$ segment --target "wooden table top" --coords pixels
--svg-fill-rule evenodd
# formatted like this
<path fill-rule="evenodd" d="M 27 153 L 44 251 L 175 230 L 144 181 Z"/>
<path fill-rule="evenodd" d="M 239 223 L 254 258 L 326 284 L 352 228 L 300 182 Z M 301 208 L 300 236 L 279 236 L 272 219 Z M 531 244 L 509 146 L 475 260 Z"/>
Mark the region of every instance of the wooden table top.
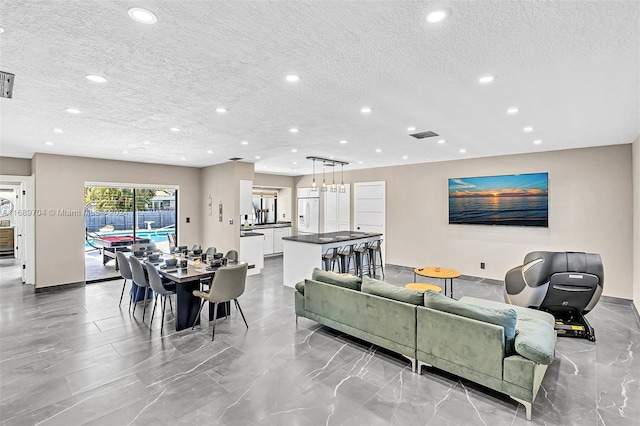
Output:
<path fill-rule="evenodd" d="M 442 292 L 442 288 L 436 285 L 428 283 L 409 283 L 405 285 L 405 289 L 411 290 L 420 291 L 424 292 L 428 290 L 432 290 L 437 292 L 440 293 Z"/>
<path fill-rule="evenodd" d="M 431 278 L 450 279 L 461 277 L 461 273 L 459 271 L 452 269 L 440 267 L 438 272 L 435 266 L 427 266 L 429 267 L 415 268 L 414 273 L 418 275 Z"/>

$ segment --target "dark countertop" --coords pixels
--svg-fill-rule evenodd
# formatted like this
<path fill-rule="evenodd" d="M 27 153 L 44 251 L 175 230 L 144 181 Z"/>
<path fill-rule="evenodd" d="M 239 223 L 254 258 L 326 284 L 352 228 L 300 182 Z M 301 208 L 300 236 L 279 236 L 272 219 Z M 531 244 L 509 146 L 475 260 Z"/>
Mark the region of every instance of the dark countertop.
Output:
<path fill-rule="evenodd" d="M 342 231 L 340 232 L 336 232 L 317 234 L 312 234 L 284 237 L 281 239 L 291 241 L 314 244 L 322 244 L 346 242 L 349 241 L 372 237 L 382 236 L 384 234 L 378 233 L 368 233 L 356 231 Z"/>
<path fill-rule="evenodd" d="M 247 231 L 242 231 L 240 237 L 246 237 L 259 236 L 263 236 L 264 234 L 259 233 L 255 232 Z"/>
<path fill-rule="evenodd" d="M 280 223 L 270 224 L 266 224 L 254 225 L 250 227 L 249 226 L 249 230 L 254 229 L 262 229 L 277 228 L 292 227 L 291 222 L 278 222 Z"/>

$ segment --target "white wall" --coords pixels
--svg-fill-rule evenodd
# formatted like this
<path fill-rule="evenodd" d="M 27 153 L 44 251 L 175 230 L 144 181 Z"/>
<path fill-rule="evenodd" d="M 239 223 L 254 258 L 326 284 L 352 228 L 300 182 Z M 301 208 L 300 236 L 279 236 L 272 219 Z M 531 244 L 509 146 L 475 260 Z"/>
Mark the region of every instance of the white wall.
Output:
<path fill-rule="evenodd" d="M 637 311 L 640 312 L 640 134 L 633 144 L 632 151 L 633 173 L 633 260 L 633 299 Z"/>
<path fill-rule="evenodd" d="M 345 182 L 386 181 L 387 206 L 386 233 L 383 248 L 388 263 L 407 266 L 441 265 L 457 269 L 464 274 L 503 280 L 507 270 L 521 264 L 526 253 L 537 250 L 578 251 L 601 253 L 605 270 L 604 295 L 632 299 L 632 177 L 631 144 L 601 147 L 400 166 L 345 172 Z M 448 178 L 534 172 L 549 172 L 549 228 L 537 228 L 453 225 L 448 225 Z M 311 177 L 306 175 L 296 183 L 300 187 L 311 185 Z M 486 269 L 480 269 L 480 262 L 486 262 Z"/>
<path fill-rule="evenodd" d="M 201 222 L 199 192 L 200 194 L 200 169 L 181 167 L 43 154 L 35 154 L 31 165 L 35 176 L 35 209 L 48 214 L 36 216 L 36 288 L 84 281 L 84 256 L 85 228 L 84 215 L 75 216 L 52 214 L 48 213 L 59 209 L 82 212 L 84 207 L 84 194 L 85 182 L 148 184 L 152 186 L 179 185 L 178 228 L 180 243 L 190 245 L 199 240 Z M 185 223 L 185 217 L 190 217 L 190 224 Z"/>

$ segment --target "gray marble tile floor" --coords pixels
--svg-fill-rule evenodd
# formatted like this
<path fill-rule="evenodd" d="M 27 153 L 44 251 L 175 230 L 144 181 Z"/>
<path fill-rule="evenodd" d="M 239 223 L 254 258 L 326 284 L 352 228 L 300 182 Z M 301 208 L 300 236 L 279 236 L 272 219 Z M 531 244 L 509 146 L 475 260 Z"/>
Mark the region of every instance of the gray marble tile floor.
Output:
<path fill-rule="evenodd" d="M 20 284 L 18 267 L 9 259 L 0 259 L 0 423 L 8 425 L 299 425 L 639 425 L 640 414 L 640 326 L 630 305 L 604 298 L 587 317 L 596 329 L 597 342 L 560 337 L 554 362 L 550 365 L 533 408 L 533 421 L 526 421 L 523 407 L 506 396 L 435 369 L 424 368 L 421 375 L 413 373 L 406 359 L 303 318 L 296 325 L 293 307 L 293 290 L 282 285 L 282 257 L 267 258 L 262 275 L 247 278 L 247 289 L 240 301 L 250 326 L 248 331 L 237 311 L 217 323 L 215 341 L 211 341 L 210 323 L 176 333 L 168 307 L 164 332 L 160 331 L 160 318 L 157 314 L 151 329 L 138 308 L 134 317 L 128 310 L 128 301 L 118 308 L 122 280 L 117 280 L 35 294 L 32 286 Z M 466 295 L 502 301 L 502 282 L 464 276 L 454 282 L 455 298 Z M 410 268 L 387 266 L 386 281 L 399 285 L 414 281 Z"/>

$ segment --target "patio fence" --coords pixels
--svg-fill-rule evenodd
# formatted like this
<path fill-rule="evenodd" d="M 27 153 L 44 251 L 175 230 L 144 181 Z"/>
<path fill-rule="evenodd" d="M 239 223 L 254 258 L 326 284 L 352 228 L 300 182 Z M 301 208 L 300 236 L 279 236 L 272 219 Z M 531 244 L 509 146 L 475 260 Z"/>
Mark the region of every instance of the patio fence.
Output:
<path fill-rule="evenodd" d="M 85 215 L 85 226 L 89 232 L 97 232 L 105 226 L 110 225 L 114 227 L 114 230 L 132 230 L 134 226 L 134 221 L 133 212 L 101 212 L 88 210 Z M 147 229 L 146 221 L 152 221 L 151 228 L 156 229 L 163 228 L 168 226 L 175 225 L 175 209 L 164 209 L 161 210 L 137 211 L 137 228 L 142 229 Z"/>

